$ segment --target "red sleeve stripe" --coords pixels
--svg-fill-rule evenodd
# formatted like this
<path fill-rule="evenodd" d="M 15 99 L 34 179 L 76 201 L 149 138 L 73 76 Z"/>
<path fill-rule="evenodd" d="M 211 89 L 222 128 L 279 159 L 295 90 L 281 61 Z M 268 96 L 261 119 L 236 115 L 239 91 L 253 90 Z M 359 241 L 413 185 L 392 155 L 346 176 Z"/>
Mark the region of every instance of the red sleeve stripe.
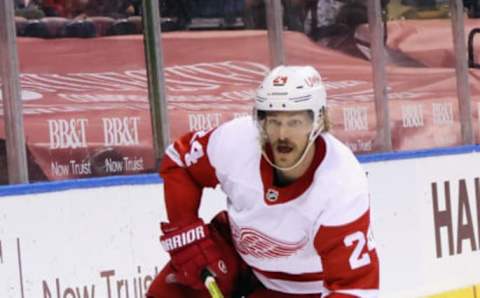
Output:
<path fill-rule="evenodd" d="M 165 152 L 168 157 L 173 161 L 180 167 L 184 168 L 185 166 L 182 160 L 181 159 L 180 155 L 176 149 L 175 148 L 173 144 L 169 145 Z"/>
<path fill-rule="evenodd" d="M 322 272 L 303 273 L 297 274 L 291 274 L 283 272 L 279 272 L 265 271 L 262 270 L 257 268 L 253 268 L 253 270 L 263 275 L 268 278 L 273 279 L 281 280 L 306 282 L 307 281 L 322 281 L 324 278 L 324 273 Z"/>

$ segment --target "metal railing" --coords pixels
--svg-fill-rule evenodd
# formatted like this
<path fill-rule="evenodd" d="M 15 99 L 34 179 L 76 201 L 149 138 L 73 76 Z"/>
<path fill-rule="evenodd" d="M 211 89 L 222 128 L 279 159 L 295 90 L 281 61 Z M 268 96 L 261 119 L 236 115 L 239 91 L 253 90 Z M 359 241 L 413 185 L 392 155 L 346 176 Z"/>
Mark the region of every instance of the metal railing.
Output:
<path fill-rule="evenodd" d="M 158 1 L 143 0 L 142 3 L 145 11 L 145 15 L 143 19 L 144 25 L 144 36 L 146 63 L 147 67 L 148 83 L 151 118 L 155 159 L 159 162 L 170 140 L 169 127 L 167 111 L 167 102 L 165 88 L 164 63 L 163 58 L 163 51 L 161 35 L 161 28 L 160 9 Z"/>
<path fill-rule="evenodd" d="M 461 132 L 463 144 L 474 144 L 474 133 L 472 125 L 472 112 L 469 86 L 468 71 L 468 67 L 466 53 L 464 21 L 464 9 L 462 0 L 450 0 L 449 3 L 452 20 L 452 30 L 455 54 L 456 78 L 457 94 L 459 102 Z"/>
<path fill-rule="evenodd" d="M 25 142 L 21 96 L 21 92 L 19 80 L 19 66 L 17 49 L 16 44 L 16 36 L 14 18 L 14 8 L 13 1 L 0 1 L 0 77 L 2 84 L 2 92 L 4 116 L 4 122 L 6 138 L 6 144 L 8 171 L 8 179 L 11 184 L 22 183 L 28 182 L 28 171 Z"/>

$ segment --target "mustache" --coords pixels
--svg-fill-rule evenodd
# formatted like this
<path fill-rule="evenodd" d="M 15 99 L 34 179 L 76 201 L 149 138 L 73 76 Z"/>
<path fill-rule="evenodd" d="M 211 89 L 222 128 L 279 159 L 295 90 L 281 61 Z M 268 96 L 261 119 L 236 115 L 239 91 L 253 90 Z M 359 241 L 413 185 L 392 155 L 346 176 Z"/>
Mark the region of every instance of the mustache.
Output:
<path fill-rule="evenodd" d="M 275 143 L 275 145 L 286 146 L 291 146 L 294 144 L 287 139 L 283 140 L 277 140 Z"/>
<path fill-rule="evenodd" d="M 278 140 L 274 145 L 275 151 L 276 151 L 283 154 L 291 153 L 296 147 L 294 143 L 291 143 L 287 140 Z"/>

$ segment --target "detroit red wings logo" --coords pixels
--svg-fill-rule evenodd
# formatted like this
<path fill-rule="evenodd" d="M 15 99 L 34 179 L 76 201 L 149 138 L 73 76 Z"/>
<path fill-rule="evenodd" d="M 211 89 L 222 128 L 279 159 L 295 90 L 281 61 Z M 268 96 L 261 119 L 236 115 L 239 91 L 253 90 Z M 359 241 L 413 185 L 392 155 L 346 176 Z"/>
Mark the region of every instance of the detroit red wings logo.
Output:
<path fill-rule="evenodd" d="M 276 239 L 273 238 L 259 231 L 252 228 L 240 228 L 231 220 L 232 235 L 237 249 L 242 255 L 250 255 L 257 258 L 271 259 L 275 258 L 286 257 L 293 255 L 304 247 L 308 241 L 306 236 L 298 242 L 288 242 Z"/>
<path fill-rule="evenodd" d="M 283 86 L 287 83 L 288 77 L 286 76 L 276 76 L 278 77 L 274 78 L 273 83 L 274 86 Z"/>

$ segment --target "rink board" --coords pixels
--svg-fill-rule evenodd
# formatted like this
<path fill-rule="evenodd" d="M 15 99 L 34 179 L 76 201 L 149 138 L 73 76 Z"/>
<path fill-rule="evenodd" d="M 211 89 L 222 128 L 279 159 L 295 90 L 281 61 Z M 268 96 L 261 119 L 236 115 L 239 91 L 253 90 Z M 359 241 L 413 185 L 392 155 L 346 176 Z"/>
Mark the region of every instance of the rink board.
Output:
<path fill-rule="evenodd" d="M 37 297 L 47 298 L 142 297 L 154 277 L 168 259 L 159 244 L 159 223 L 165 219 L 162 181 L 155 175 L 142 175 L 78 180 L 21 186 L 0 187 L 0 297 L 24 298 Z M 480 146 L 469 146 L 442 150 L 361 156 L 360 158 L 369 178 L 375 236 L 381 263 L 381 297 L 448 297 L 471 298 L 478 297 L 480 284 Z M 224 195 L 218 189 L 205 192 L 201 212 L 206 221 L 225 206 Z"/>

